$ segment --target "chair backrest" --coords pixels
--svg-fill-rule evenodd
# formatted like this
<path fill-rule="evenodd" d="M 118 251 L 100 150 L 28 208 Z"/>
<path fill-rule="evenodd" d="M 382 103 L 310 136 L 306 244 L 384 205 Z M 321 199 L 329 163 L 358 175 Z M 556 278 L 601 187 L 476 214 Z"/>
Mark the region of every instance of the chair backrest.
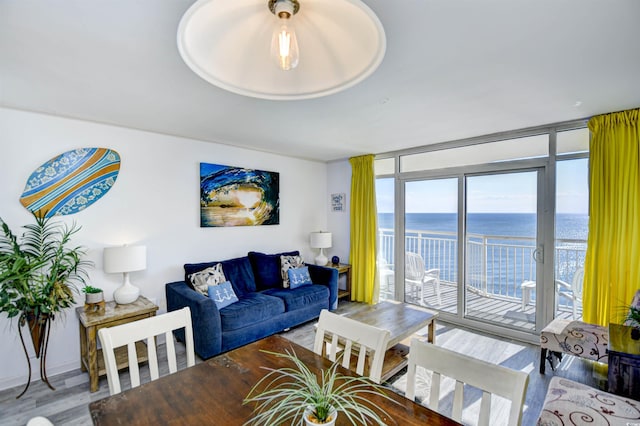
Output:
<path fill-rule="evenodd" d="M 420 281 L 424 278 L 426 268 L 424 260 L 419 254 L 412 252 L 405 252 L 405 279 L 409 280 Z"/>
<path fill-rule="evenodd" d="M 575 273 L 572 282 L 572 291 L 576 299 L 582 300 L 583 288 L 584 272 L 584 268 L 578 268 Z"/>
<path fill-rule="evenodd" d="M 390 332 L 322 309 L 320 316 L 315 337 L 314 352 L 319 355 L 325 356 L 325 342 L 327 355 L 331 361 L 335 362 L 337 357 L 339 347 L 343 348 L 342 367 L 350 368 L 352 351 L 358 351 L 356 374 L 365 375 L 365 361 L 368 352 L 371 358 L 369 364 L 369 378 L 376 383 L 380 383 L 384 358 L 390 336 Z M 327 342 L 327 333 L 331 335 L 331 342 Z"/>
<path fill-rule="evenodd" d="M 411 343 L 407 376 L 407 398 L 413 400 L 415 396 L 416 368 L 421 366 L 432 372 L 429 407 L 437 412 L 440 398 L 440 379 L 442 375 L 452 378 L 456 380 L 452 415 L 453 419 L 460 422 L 462 416 L 464 383 L 483 390 L 478 425 L 483 426 L 489 425 L 491 402 L 491 394 L 498 395 L 511 401 L 508 425 L 521 425 L 522 411 L 529 377 L 526 373 L 493 364 L 452 351 L 414 338 Z"/>
<path fill-rule="evenodd" d="M 167 360 L 170 374 L 177 371 L 177 360 L 172 330 L 185 328 L 185 337 L 187 364 L 188 368 L 195 364 L 193 333 L 190 309 L 186 307 L 183 309 L 117 326 L 99 329 L 98 334 L 101 342 L 109 386 L 110 394 L 113 395 L 121 392 L 119 375 L 115 349 L 126 345 L 127 349 L 129 370 L 132 388 L 140 385 L 140 377 L 138 365 L 138 356 L 136 348 L 136 342 L 146 341 L 148 363 L 151 380 L 156 380 L 159 376 L 155 337 L 164 334 L 166 343 Z"/>

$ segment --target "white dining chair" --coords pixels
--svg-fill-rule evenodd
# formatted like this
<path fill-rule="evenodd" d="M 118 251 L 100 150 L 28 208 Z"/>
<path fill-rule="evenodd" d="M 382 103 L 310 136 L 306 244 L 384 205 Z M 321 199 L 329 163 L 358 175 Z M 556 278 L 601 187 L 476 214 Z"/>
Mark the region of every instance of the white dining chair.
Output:
<path fill-rule="evenodd" d="M 173 330 L 184 328 L 186 349 L 187 367 L 195 365 L 193 333 L 190 309 L 186 307 L 183 309 L 117 326 L 99 329 L 98 333 L 102 347 L 110 393 L 112 395 L 120 393 L 121 388 L 115 349 L 126 345 L 127 349 L 130 378 L 132 388 L 140 386 L 140 379 L 136 342 L 146 342 L 148 363 L 151 380 L 155 380 L 159 378 L 158 360 L 156 350 L 156 336 L 164 334 L 166 342 L 167 361 L 170 374 L 177 372 L 177 359 L 173 335 Z"/>
<path fill-rule="evenodd" d="M 316 332 L 314 346 L 314 352 L 319 355 L 328 357 L 331 361 L 335 362 L 340 348 L 342 351 L 342 366 L 350 369 L 352 350 L 357 353 L 357 359 L 356 374 L 365 375 L 365 361 L 369 355 L 369 378 L 376 383 L 380 383 L 384 358 L 390 336 L 390 332 L 322 309 Z M 330 335 L 332 340 L 327 341 Z"/>
<path fill-rule="evenodd" d="M 413 252 L 406 252 L 405 257 L 405 283 L 415 289 L 415 288 L 419 289 L 419 302 L 421 305 L 425 305 L 424 298 L 425 288 L 428 284 L 432 284 L 437 298 L 437 303 L 439 306 L 442 304 L 440 284 L 440 270 L 436 268 L 426 269 L 424 260 L 421 255 Z"/>
<path fill-rule="evenodd" d="M 414 400 L 415 395 L 416 373 L 418 365 L 432 372 L 429 403 L 429 408 L 438 412 L 440 396 L 440 381 L 442 375 L 456 380 L 452 412 L 452 418 L 459 423 L 462 419 L 464 384 L 483 390 L 478 423 L 479 426 L 486 426 L 490 425 L 491 395 L 495 394 L 512 402 L 509 413 L 508 425 L 521 425 L 523 406 L 529 377 L 526 373 L 490 363 L 455 352 L 414 338 L 411 342 L 407 375 L 407 383 L 406 398 Z"/>

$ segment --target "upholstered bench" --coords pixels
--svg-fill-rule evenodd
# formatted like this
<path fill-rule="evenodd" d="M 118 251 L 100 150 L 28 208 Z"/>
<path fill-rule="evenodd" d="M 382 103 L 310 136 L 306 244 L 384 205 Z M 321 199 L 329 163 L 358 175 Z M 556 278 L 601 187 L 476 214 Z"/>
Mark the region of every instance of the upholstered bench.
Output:
<path fill-rule="evenodd" d="M 540 337 L 541 351 L 539 372 L 545 374 L 545 360 L 549 360 L 552 369 L 556 369 L 553 360 L 553 355 L 560 361 L 562 358 L 562 354 L 568 354 L 604 363 L 608 362 L 607 348 L 608 344 L 608 328 L 597 325 L 557 318 L 547 325 L 542 331 Z"/>
<path fill-rule="evenodd" d="M 624 426 L 640 424 L 640 402 L 598 390 L 589 386 L 556 376 L 551 379 L 541 412 L 537 422 L 537 426 L 594 425 L 615 425 Z"/>

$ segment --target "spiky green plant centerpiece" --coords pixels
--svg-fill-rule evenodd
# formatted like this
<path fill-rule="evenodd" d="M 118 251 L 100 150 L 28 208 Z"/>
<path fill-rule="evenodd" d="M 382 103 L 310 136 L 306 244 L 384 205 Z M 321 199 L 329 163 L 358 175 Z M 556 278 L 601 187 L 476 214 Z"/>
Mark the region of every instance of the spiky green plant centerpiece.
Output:
<path fill-rule="evenodd" d="M 393 402 L 396 402 L 385 394 L 384 388 L 363 377 L 344 375 L 338 372 L 339 362 L 334 363 L 331 368 L 321 371 L 320 379 L 297 357 L 294 351 L 285 350 L 285 353 L 262 351 L 274 356 L 291 361 L 294 366 L 275 369 L 263 367 L 270 372 L 254 386 L 244 400 L 244 404 L 255 403 L 254 417 L 244 425 L 278 425 L 282 424 L 301 425 L 307 420 L 315 424 L 333 424 L 338 412 L 342 412 L 353 425 L 370 423 L 384 425 L 380 414 L 388 415 L 382 408 L 372 406 L 367 397 L 373 395 L 381 396 Z"/>
<path fill-rule="evenodd" d="M 29 325 L 36 355 L 40 360 L 41 378 L 53 389 L 47 378 L 45 366 L 50 324 L 58 313 L 74 304 L 74 294 L 77 290 L 76 283 L 84 283 L 86 276 L 86 269 L 92 263 L 82 259 L 86 252 L 84 247 L 69 247 L 71 238 L 80 228 L 75 225 L 69 227 L 60 223 L 51 222 L 51 218 L 35 214 L 35 223 L 24 226 L 26 230 L 20 238 L 13 233 L 7 224 L 0 218 L 1 230 L 0 237 L 0 313 L 5 312 L 9 318 L 18 317 L 18 328 L 23 348 L 28 360 L 28 355 L 21 331 L 25 324 Z M 29 385 L 29 380 L 24 390 L 18 397 L 25 393 Z M 31 375 L 31 366 L 29 362 L 29 379 Z"/>

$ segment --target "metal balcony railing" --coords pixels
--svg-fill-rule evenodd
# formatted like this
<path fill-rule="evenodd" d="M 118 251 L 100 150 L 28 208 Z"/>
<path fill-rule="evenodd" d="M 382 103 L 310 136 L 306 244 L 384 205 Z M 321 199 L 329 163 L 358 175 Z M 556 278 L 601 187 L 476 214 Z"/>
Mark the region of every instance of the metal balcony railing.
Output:
<path fill-rule="evenodd" d="M 524 281 L 536 280 L 536 263 L 533 257 L 533 253 L 536 247 L 534 238 L 493 235 L 468 234 L 466 240 L 466 286 L 468 290 L 476 292 L 481 295 L 512 300 L 522 300 L 521 285 Z M 406 230 L 405 250 L 420 254 L 425 260 L 426 269 L 436 268 L 440 270 L 440 279 L 443 284 L 457 285 L 458 270 L 457 251 L 457 233 L 422 230 Z M 572 239 L 557 239 L 555 249 L 555 278 L 570 283 L 576 270 L 584 265 L 587 241 Z M 392 229 L 379 229 L 379 257 L 391 266 L 394 261 L 394 244 L 395 236 Z M 571 307 L 571 302 L 566 300 L 559 300 L 559 307 Z"/>

